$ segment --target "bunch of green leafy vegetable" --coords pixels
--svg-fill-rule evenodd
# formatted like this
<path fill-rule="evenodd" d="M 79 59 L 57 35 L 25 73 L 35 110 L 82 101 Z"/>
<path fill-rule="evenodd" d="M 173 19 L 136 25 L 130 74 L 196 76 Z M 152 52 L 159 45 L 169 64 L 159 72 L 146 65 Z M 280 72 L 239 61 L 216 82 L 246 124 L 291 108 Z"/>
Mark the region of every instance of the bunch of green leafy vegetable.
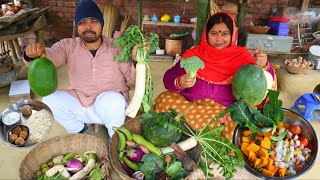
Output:
<path fill-rule="evenodd" d="M 158 48 L 159 44 L 159 38 L 157 34 L 153 33 L 149 36 L 144 36 L 142 32 L 140 31 L 139 27 L 135 25 L 130 25 L 126 30 L 121 36 L 113 41 L 113 44 L 118 47 L 122 46 L 123 48 L 119 54 L 119 55 L 115 57 L 114 61 L 121 62 L 127 62 L 130 58 L 132 54 L 133 47 L 138 44 L 141 44 L 137 51 L 136 59 L 138 63 L 144 63 L 147 69 L 147 73 L 145 87 L 145 92 L 144 96 L 142 100 L 142 105 L 144 112 L 148 112 L 151 109 L 153 92 L 152 83 L 152 76 L 151 69 L 149 65 L 149 54 L 147 50 L 149 47 L 149 52 L 152 53 Z"/>
<path fill-rule="evenodd" d="M 140 49 L 146 49 L 146 45 L 147 45 L 145 40 L 147 40 L 149 48 L 149 52 L 152 53 L 158 48 L 159 44 L 159 38 L 157 34 L 153 33 L 149 36 L 145 38 L 143 34 L 140 30 L 138 26 L 134 25 L 130 25 L 126 30 L 121 36 L 113 41 L 113 44 L 117 47 L 121 46 L 123 48 L 120 53 L 114 60 L 118 62 L 126 62 L 130 59 L 133 47 L 138 44 L 142 44 L 142 48 Z M 150 58 L 146 57 L 146 61 Z"/>
<path fill-rule="evenodd" d="M 170 180 L 179 180 L 184 178 L 187 177 L 188 173 L 183 167 L 183 166 L 181 162 L 182 161 L 179 161 L 175 159 L 174 159 L 169 163 L 168 162 L 165 170 L 165 171 Z"/>
<path fill-rule="evenodd" d="M 216 117 L 216 119 L 212 119 L 202 130 L 195 132 L 187 125 L 185 120 L 182 116 L 181 122 L 184 122 L 185 126 L 189 129 L 189 132 L 184 131 L 184 133 L 191 137 L 195 137 L 199 144 L 201 148 L 201 154 L 203 158 L 200 161 L 199 166 L 203 171 L 208 179 L 213 176 L 210 172 L 210 164 L 214 162 L 218 164 L 220 168 L 220 172 L 226 179 L 230 179 L 235 175 L 237 167 L 244 167 L 244 162 L 241 151 L 233 144 L 227 139 L 221 136 L 222 130 L 223 132 L 224 127 L 223 125 L 217 126 L 210 129 L 208 125 L 213 121 L 221 118 Z"/>

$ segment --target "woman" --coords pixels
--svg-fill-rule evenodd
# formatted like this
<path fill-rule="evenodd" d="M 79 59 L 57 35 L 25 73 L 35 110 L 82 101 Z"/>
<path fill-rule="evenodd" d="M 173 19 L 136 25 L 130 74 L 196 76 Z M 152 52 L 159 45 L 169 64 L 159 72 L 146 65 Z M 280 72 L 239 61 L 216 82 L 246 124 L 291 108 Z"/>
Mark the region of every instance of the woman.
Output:
<path fill-rule="evenodd" d="M 198 56 L 205 64 L 205 68 L 197 72 L 196 81 L 195 78 L 190 78 L 183 68 L 180 68 L 180 62 L 166 72 L 163 79 L 165 87 L 168 91 L 161 94 L 156 98 L 153 109 L 157 112 L 168 112 L 170 107 L 178 111 L 184 116 L 191 127 L 196 130 L 201 129 L 217 114 L 225 110 L 228 106 L 236 101 L 232 93 L 232 78 L 236 71 L 242 66 L 246 64 L 255 64 L 265 69 L 271 73 L 274 79 L 274 90 L 276 87 L 276 76 L 271 64 L 267 60 L 267 55 L 257 51 L 254 58 L 245 48 L 236 46 L 237 36 L 237 30 L 233 20 L 227 13 L 219 12 L 210 17 L 207 23 L 205 31 L 203 32 L 200 44 L 194 48 L 187 50 L 183 55 L 181 60 L 194 56 Z M 212 127 L 224 122 L 225 128 L 222 135 L 230 140 L 232 139 L 233 132 L 237 124 L 230 119 L 230 115 L 223 117 L 221 122 L 215 121 L 209 126 Z"/>

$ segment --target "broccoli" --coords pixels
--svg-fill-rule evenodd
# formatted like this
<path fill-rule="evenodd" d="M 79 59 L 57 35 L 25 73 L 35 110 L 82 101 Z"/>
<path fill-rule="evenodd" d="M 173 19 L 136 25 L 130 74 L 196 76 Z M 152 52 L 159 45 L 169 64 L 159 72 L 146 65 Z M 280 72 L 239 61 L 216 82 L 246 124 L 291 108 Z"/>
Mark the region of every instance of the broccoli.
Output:
<path fill-rule="evenodd" d="M 190 74 L 189 78 L 193 78 L 195 77 L 197 72 L 200 68 L 202 69 L 204 68 L 204 64 L 203 61 L 196 56 L 192 56 L 194 57 L 187 58 L 181 61 L 180 66 L 181 68 L 185 68 L 188 74 L 189 72 Z"/>

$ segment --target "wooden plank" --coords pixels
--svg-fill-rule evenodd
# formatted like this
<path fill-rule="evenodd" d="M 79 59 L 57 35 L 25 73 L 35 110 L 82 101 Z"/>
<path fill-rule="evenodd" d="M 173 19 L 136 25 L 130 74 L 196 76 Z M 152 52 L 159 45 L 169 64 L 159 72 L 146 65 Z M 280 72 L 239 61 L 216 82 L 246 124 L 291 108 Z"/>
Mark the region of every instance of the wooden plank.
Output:
<path fill-rule="evenodd" d="M 147 21 L 143 20 L 142 23 L 144 25 L 149 25 L 164 26 L 180 27 L 192 27 L 192 29 L 194 25 L 193 24 L 183 23 L 166 22 L 156 21 L 157 22 L 153 21 Z"/>
<path fill-rule="evenodd" d="M 299 7 L 300 5 L 300 9 L 302 12 L 307 10 L 308 9 L 310 0 L 300 0 Z"/>
<path fill-rule="evenodd" d="M 23 36 L 32 32 L 34 32 L 44 28 L 47 26 L 46 20 L 44 16 L 45 15 L 43 15 L 38 18 L 38 19 L 32 26 L 28 31 L 21 33 L 9 35 L 4 36 L 0 36 L 0 42 L 6 41 L 13 40 L 19 37 Z"/>

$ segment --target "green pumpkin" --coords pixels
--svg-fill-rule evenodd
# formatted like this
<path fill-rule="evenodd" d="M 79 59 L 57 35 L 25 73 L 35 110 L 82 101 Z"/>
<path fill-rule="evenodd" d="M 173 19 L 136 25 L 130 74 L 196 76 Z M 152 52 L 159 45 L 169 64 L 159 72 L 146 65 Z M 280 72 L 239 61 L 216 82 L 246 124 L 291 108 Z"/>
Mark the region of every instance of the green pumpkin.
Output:
<path fill-rule="evenodd" d="M 267 93 L 267 79 L 265 76 L 264 70 L 261 68 L 255 65 L 248 64 L 241 67 L 235 74 L 233 78 L 232 89 L 234 97 L 238 100 L 242 97 L 245 103 L 252 105 L 257 105 L 261 103 L 265 98 Z"/>
<path fill-rule="evenodd" d="M 55 66 L 51 61 L 46 58 L 42 57 L 38 58 L 37 58 L 31 62 L 31 63 L 28 70 L 28 80 L 31 90 L 36 94 L 43 97 L 51 94 L 56 91 L 58 83 L 56 67 Z"/>

